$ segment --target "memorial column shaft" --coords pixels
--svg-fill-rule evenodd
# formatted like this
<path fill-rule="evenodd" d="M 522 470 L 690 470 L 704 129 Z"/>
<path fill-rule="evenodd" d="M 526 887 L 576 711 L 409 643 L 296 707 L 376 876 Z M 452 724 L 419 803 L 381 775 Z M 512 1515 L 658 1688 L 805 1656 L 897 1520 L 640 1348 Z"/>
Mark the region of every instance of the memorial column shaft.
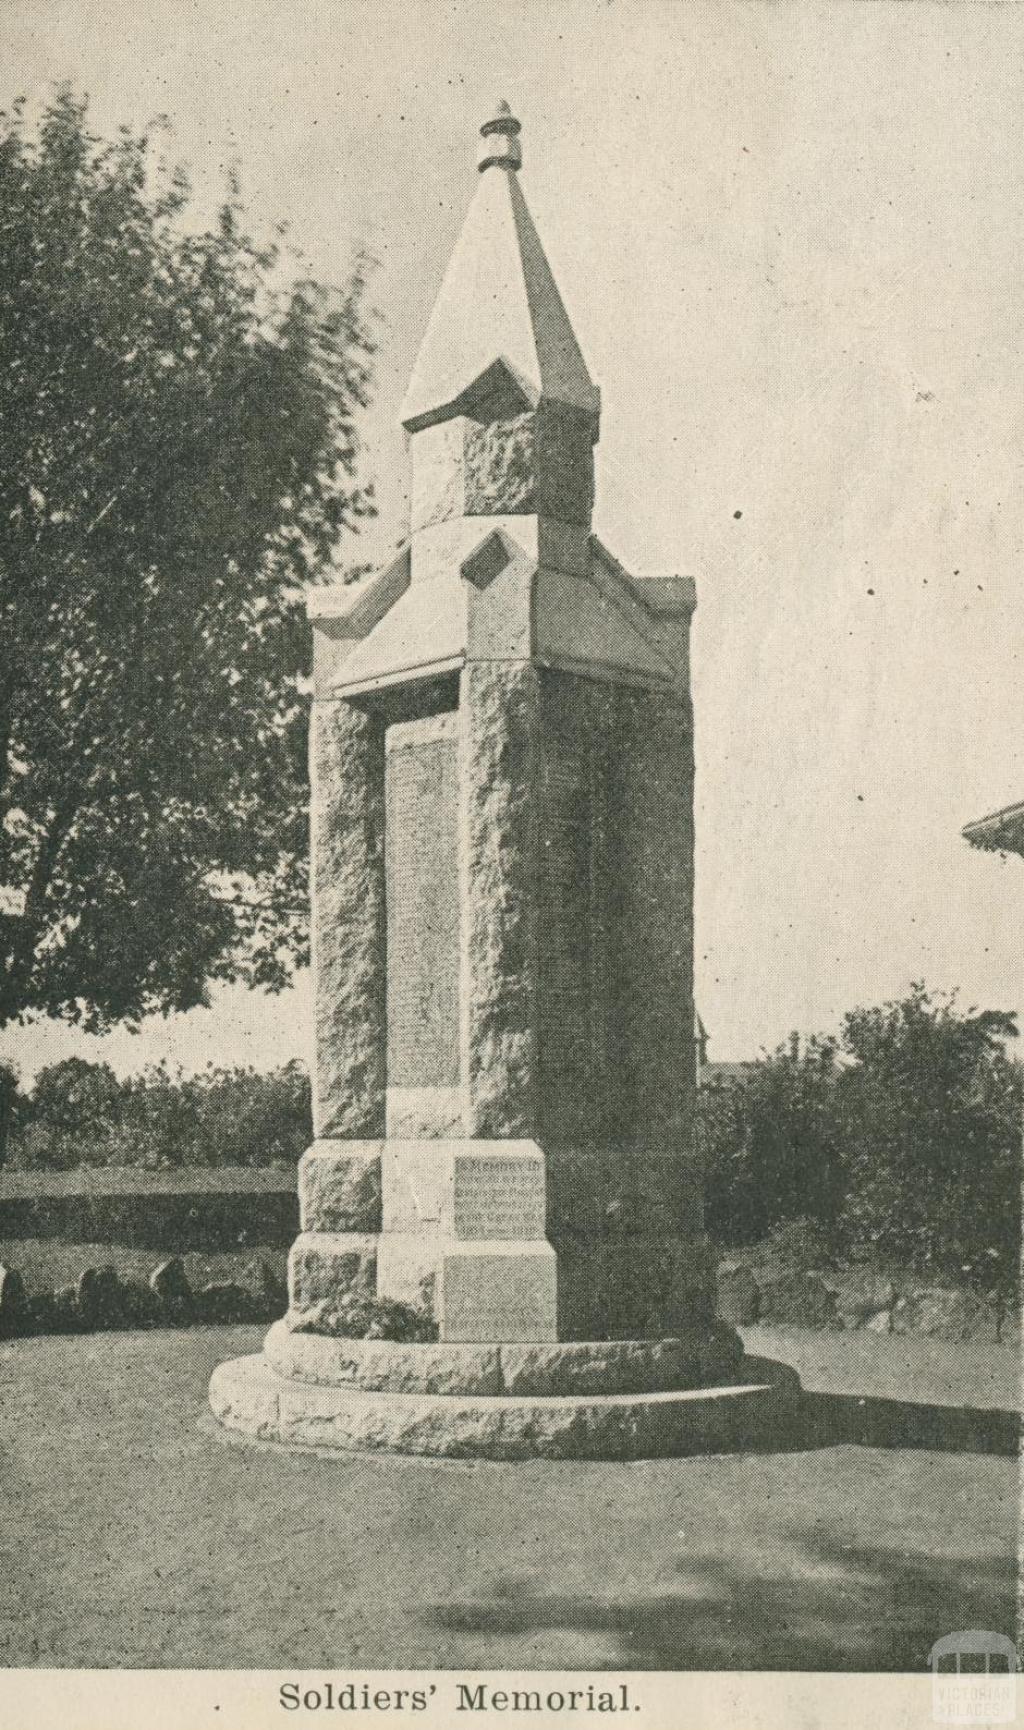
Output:
<path fill-rule="evenodd" d="M 535 798 L 538 759 L 539 683 L 537 668 L 525 661 L 469 661 L 461 676 L 460 725 L 462 852 L 462 1041 L 468 1136 L 486 1139 L 535 1137 L 537 1100 L 537 941 L 536 894 L 538 841 Z"/>
<path fill-rule="evenodd" d="M 313 1122 L 315 1138 L 376 1138 L 384 1135 L 386 1096 L 386 939 L 384 841 L 383 728 L 378 719 L 345 701 L 317 698 L 312 705 L 310 756 L 311 824 L 312 969 L 315 997 L 315 1050 L 313 1084 Z"/>

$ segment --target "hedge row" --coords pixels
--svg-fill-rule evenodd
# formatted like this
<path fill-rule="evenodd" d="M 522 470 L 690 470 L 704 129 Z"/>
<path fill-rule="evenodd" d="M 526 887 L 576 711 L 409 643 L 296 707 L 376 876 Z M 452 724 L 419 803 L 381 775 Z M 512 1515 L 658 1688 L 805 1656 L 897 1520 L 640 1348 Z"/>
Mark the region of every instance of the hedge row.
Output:
<path fill-rule="evenodd" d="M 74 1242 L 113 1244 L 172 1253 L 200 1250 L 228 1250 L 254 1244 L 287 1248 L 299 1231 L 298 1195 L 293 1182 L 277 1191 L 239 1189 L 163 1192 L 41 1194 L 36 1196 L 10 1195 L 0 1177 L 3 1234 L 6 1239 L 56 1238 Z"/>

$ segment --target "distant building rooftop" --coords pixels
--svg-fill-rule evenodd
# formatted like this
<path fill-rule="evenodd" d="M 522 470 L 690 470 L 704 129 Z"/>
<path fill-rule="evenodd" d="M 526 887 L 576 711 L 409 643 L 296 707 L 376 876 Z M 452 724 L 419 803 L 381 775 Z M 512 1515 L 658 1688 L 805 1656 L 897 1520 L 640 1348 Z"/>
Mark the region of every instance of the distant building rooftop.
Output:
<path fill-rule="evenodd" d="M 962 830 L 963 837 L 973 846 L 982 849 L 1007 853 L 1012 852 L 1024 857 L 1024 800 L 967 825 Z"/>
<path fill-rule="evenodd" d="M 700 1087 L 707 1089 L 712 1089 L 748 1085 L 759 1066 L 757 1061 L 714 1061 L 704 1063 L 700 1072 Z"/>

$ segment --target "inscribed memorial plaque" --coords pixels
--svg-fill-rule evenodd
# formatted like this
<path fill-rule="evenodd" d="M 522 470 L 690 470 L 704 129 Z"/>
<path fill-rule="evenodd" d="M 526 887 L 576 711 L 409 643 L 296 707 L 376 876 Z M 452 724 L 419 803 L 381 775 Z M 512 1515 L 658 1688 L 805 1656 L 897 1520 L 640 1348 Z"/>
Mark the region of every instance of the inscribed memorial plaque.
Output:
<path fill-rule="evenodd" d="M 390 726 L 387 733 L 386 786 L 387 978 L 388 1080 L 390 1087 L 448 1087 L 456 1085 L 459 1071 L 457 773 L 455 714 L 444 713 Z"/>
<path fill-rule="evenodd" d="M 454 1169 L 453 1210 L 455 1235 L 463 1239 L 499 1239 L 526 1240 L 543 1237 L 545 1230 L 545 1178 L 543 1162 L 539 1159 L 518 1157 L 481 1159 L 456 1156 Z"/>
<path fill-rule="evenodd" d="M 534 1243 L 510 1243 L 500 1250 L 496 1244 L 450 1248 L 442 1253 L 436 1300 L 441 1339 L 458 1342 L 551 1342 L 557 1338 L 556 1257 L 550 1245 Z"/>

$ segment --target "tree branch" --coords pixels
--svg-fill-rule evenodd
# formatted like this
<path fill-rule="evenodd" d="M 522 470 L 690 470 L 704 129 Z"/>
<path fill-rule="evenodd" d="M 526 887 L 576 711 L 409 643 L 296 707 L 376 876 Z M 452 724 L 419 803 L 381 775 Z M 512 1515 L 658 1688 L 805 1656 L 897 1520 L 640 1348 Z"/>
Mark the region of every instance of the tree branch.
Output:
<path fill-rule="evenodd" d="M 43 906 L 61 848 L 73 824 L 78 808 L 78 799 L 69 797 L 56 809 L 47 834 L 34 863 L 27 888 L 23 915 L 18 922 L 12 946 L 5 964 L 3 983 L 0 989 L 0 1026 L 6 1025 L 23 1007 L 22 999 L 31 976 L 35 950 L 43 923 Z"/>

